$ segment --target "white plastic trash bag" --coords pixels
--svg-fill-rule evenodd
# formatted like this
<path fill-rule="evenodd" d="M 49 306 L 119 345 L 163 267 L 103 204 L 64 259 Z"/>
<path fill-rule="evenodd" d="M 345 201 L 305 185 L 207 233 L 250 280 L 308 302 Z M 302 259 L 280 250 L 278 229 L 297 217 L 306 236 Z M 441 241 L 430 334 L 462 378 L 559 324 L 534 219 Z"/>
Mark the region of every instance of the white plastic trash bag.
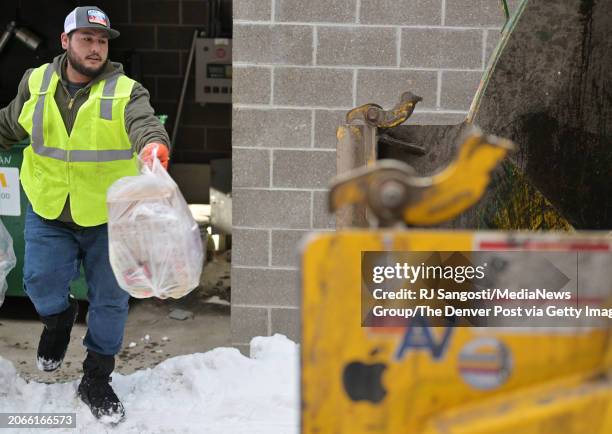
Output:
<path fill-rule="evenodd" d="M 0 279 L 1 283 L 0 292 L 0 307 L 3 304 L 8 287 L 6 279 L 9 273 L 16 265 L 16 258 L 13 247 L 13 239 L 0 219 Z"/>
<path fill-rule="evenodd" d="M 151 170 L 145 164 L 141 164 L 141 175 L 122 178 L 115 182 L 107 191 L 109 247 L 110 263 L 120 286 L 134 297 L 181 298 L 198 286 L 204 261 L 200 230 L 177 186 L 158 160 L 154 157 Z"/>

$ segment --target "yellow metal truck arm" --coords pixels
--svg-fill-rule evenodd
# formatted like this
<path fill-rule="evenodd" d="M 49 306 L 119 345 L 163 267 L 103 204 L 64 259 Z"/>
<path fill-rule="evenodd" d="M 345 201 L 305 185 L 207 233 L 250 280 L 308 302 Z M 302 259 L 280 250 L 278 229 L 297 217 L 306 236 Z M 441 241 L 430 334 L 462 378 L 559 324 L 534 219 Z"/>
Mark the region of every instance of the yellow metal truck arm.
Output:
<path fill-rule="evenodd" d="M 342 231 L 313 235 L 304 247 L 302 258 L 302 434 L 612 434 L 612 387 L 609 375 L 612 364 L 610 357 L 611 332 L 608 319 L 594 327 L 539 327 L 526 321 L 525 327 L 440 327 L 423 318 L 411 320 L 407 327 L 364 327 L 363 291 L 371 275 L 363 270 L 364 252 L 385 252 L 392 258 L 402 258 L 394 254 L 436 252 L 441 255 L 488 249 L 504 251 L 508 244 L 526 251 L 612 252 L 612 241 L 596 233 L 571 233 L 479 232 L 432 230 L 387 230 Z M 580 292 L 605 308 L 605 302 L 595 301 L 598 292 L 585 286 Z M 408 281 L 400 280 L 388 287 L 404 288 Z"/>
<path fill-rule="evenodd" d="M 432 418 L 420 434 L 505 434 L 510 433 L 533 434 L 559 433 L 568 434 L 603 434 L 612 429 L 612 379 L 601 377 L 586 379 L 578 377 L 551 381 L 544 385 L 521 389 L 487 400 L 481 400 L 463 407 L 459 406 Z"/>
<path fill-rule="evenodd" d="M 392 205 L 396 203 L 403 205 L 404 199 L 404 194 L 407 190 L 406 186 L 410 185 L 410 178 L 415 176 L 414 168 L 404 163 L 396 160 L 379 160 L 374 165 L 362 167 L 337 176 L 331 183 L 328 208 L 333 212 L 345 206 L 358 204 L 367 205 L 379 220 L 392 222 L 397 219 L 397 207 Z M 395 188 L 396 186 L 401 197 L 386 200 L 390 194 L 387 190 L 391 188 L 391 182 Z"/>
<path fill-rule="evenodd" d="M 375 165 L 358 169 L 337 176 L 332 183 L 330 190 L 329 207 L 332 212 L 347 205 L 366 204 L 381 225 L 388 226 L 401 221 L 411 225 L 428 226 L 450 220 L 476 203 L 484 192 L 490 180 L 491 172 L 515 146 L 510 141 L 492 136 L 486 136 L 478 129 L 474 127 L 467 135 L 460 148 L 458 157 L 443 171 L 431 177 L 418 177 L 410 166 L 402 162 L 391 160 L 380 160 Z"/>
<path fill-rule="evenodd" d="M 491 173 L 510 151 L 514 150 L 515 146 L 511 141 L 492 136 L 486 136 L 475 130 L 465 140 L 461 146 L 457 159 L 441 172 L 430 178 L 413 178 L 414 184 L 419 190 L 404 210 L 403 217 L 405 222 L 414 225 L 424 226 L 438 224 L 453 218 L 472 206 L 482 197 L 491 178 Z"/>

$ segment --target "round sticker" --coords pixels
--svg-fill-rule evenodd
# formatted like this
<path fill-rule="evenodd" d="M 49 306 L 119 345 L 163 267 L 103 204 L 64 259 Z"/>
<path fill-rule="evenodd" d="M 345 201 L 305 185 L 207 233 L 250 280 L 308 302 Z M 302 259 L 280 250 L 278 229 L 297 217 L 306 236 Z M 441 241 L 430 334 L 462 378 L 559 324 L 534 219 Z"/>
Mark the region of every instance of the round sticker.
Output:
<path fill-rule="evenodd" d="M 479 390 L 490 390 L 499 387 L 507 380 L 510 375 L 512 366 L 511 354 L 506 345 L 494 338 L 478 338 L 466 344 L 460 352 L 458 365 L 460 374 L 466 383 Z"/>

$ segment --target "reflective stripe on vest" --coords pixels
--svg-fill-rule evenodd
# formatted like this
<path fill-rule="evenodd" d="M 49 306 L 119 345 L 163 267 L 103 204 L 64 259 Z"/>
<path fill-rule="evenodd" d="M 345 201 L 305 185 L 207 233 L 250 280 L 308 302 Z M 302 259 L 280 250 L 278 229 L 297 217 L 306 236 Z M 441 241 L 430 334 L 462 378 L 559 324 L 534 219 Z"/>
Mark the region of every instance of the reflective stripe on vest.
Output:
<path fill-rule="evenodd" d="M 31 137 L 31 144 L 24 149 L 20 177 L 23 188 L 36 213 L 46 219 L 55 219 L 60 215 L 69 195 L 71 214 L 75 222 L 82 226 L 95 226 L 108 222 L 108 212 L 106 204 L 106 194 L 110 186 L 120 178 L 138 175 L 138 159 L 125 126 L 125 111 L 130 99 L 135 82 L 122 74 L 116 74 L 91 86 L 88 93 L 82 92 L 83 103 L 68 113 L 74 123 L 69 133 L 55 97 L 58 90 L 60 77 L 52 65 L 43 65 L 32 71 L 28 81 L 30 97 L 23 105 L 18 122 Z"/>
<path fill-rule="evenodd" d="M 36 154 L 68 162 L 107 162 L 121 160 L 131 160 L 133 157 L 133 149 L 125 150 L 74 150 L 69 152 L 62 149 L 45 146 L 44 139 L 44 109 L 47 92 L 54 70 L 52 64 L 48 64 L 44 73 L 39 96 L 34 110 L 32 126 L 32 148 Z M 100 102 L 100 117 L 107 120 L 112 120 L 112 108 L 113 98 L 119 75 L 117 74 L 106 80 Z M 55 96 L 50 95 L 51 99 Z"/>
<path fill-rule="evenodd" d="M 112 120 L 112 98 L 114 94 L 119 75 L 115 75 L 108 79 L 105 84 L 103 90 L 100 106 L 100 117 L 107 120 Z"/>

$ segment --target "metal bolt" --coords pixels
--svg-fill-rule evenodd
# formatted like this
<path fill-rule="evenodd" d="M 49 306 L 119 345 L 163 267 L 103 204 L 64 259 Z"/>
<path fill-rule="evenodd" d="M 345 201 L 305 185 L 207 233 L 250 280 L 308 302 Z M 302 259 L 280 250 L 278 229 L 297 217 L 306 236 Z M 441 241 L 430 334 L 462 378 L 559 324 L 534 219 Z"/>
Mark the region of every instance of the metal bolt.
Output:
<path fill-rule="evenodd" d="M 380 194 L 380 203 L 385 207 L 393 209 L 399 207 L 402 203 L 404 197 L 405 191 L 404 185 L 397 181 L 393 180 L 389 180 L 384 183 L 381 187 Z"/>
<path fill-rule="evenodd" d="M 374 107 L 370 107 L 367 111 L 365 116 L 368 122 L 375 123 L 377 122 L 379 118 L 380 110 Z"/>

